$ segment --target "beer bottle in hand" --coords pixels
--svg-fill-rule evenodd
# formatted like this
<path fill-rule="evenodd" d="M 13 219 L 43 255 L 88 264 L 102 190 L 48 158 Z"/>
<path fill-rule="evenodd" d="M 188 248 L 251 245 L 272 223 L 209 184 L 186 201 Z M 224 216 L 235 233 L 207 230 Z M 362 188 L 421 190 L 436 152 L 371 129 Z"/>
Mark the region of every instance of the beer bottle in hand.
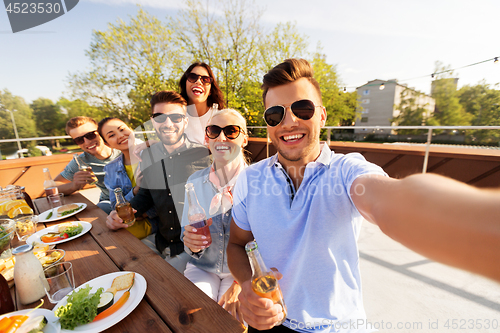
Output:
<path fill-rule="evenodd" d="M 258 249 L 257 242 L 254 240 L 247 243 L 245 247 L 246 253 L 247 253 L 252 270 L 252 288 L 255 293 L 261 297 L 268 298 L 272 300 L 275 304 L 277 303 L 282 306 L 284 315 L 283 320 L 275 324 L 275 326 L 279 326 L 286 320 L 287 312 L 283 297 L 277 278 L 272 270 L 268 270 Z"/>
<path fill-rule="evenodd" d="M 135 216 L 133 210 L 133 209 L 130 203 L 124 199 L 123 195 L 122 190 L 121 188 L 117 188 L 113 190 L 116 198 L 116 204 L 115 209 L 118 215 L 123 221 L 123 223 L 128 225 L 130 226 L 134 224 L 135 220 Z"/>
<path fill-rule="evenodd" d="M 188 209 L 188 215 L 189 225 L 196 229 L 195 235 L 196 234 L 202 235 L 206 236 L 206 240 L 207 242 L 206 247 L 211 246 L 212 240 L 209 227 L 207 223 L 206 214 L 203 208 L 199 203 L 196 194 L 194 190 L 194 185 L 191 183 L 186 183 L 185 187 L 186 189 L 186 196 L 187 194 L 189 208 Z"/>

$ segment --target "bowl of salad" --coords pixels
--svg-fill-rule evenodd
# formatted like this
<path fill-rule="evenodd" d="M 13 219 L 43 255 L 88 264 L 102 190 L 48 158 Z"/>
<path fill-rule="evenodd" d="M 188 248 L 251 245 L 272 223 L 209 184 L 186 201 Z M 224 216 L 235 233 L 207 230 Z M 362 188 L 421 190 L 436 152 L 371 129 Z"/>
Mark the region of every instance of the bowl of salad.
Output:
<path fill-rule="evenodd" d="M 11 255 L 11 241 L 14 237 L 15 225 L 15 221 L 8 219 L 0 219 L 0 259 L 8 259 Z"/>

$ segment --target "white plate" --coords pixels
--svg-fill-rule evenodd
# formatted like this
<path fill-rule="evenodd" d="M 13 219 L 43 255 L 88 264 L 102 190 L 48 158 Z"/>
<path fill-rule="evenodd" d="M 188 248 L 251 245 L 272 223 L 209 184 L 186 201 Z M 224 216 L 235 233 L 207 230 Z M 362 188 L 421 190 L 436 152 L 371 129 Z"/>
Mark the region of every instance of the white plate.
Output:
<path fill-rule="evenodd" d="M 43 244 L 53 245 L 70 241 L 83 235 L 89 231 L 92 227 L 91 223 L 80 221 L 70 222 L 75 225 L 81 224 L 83 228 L 82 232 L 72 237 L 54 242 L 46 243 L 40 240 L 40 237 L 48 233 L 58 233 L 58 225 L 52 226 L 39 231 L 30 236 L 26 241 L 27 244 L 32 244 L 35 242 Z"/>
<path fill-rule="evenodd" d="M 72 216 L 84 210 L 87 206 L 85 203 L 76 203 L 76 205 L 81 206 L 81 208 L 74 212 L 63 216 L 57 216 L 57 208 L 55 209 L 50 209 L 40 214 L 39 215 L 39 222 L 45 223 L 48 222 L 52 222 L 67 218 L 68 217 Z M 47 219 L 47 217 L 50 213 L 51 212 L 53 213 L 50 219 Z"/>
<path fill-rule="evenodd" d="M 46 318 L 48 322 L 42 331 L 42 332 L 47 333 L 57 333 L 61 332 L 61 327 L 58 319 L 53 312 L 47 309 L 39 308 L 34 310 L 32 309 L 27 309 L 9 313 L 0 316 L 0 320 L 5 317 L 9 317 L 13 315 L 20 315 L 25 314 L 31 311 L 34 311 L 29 314 L 30 319 L 34 317 L 42 315 Z"/>
<path fill-rule="evenodd" d="M 126 303 L 116 312 L 108 317 L 98 321 L 76 327 L 73 331 L 61 329 L 61 332 L 71 333 L 72 332 L 100 332 L 112 326 L 120 321 L 133 311 L 138 305 L 144 297 L 147 287 L 146 279 L 141 275 L 135 272 L 135 279 L 134 284 L 130 291 L 130 296 Z M 104 288 L 104 290 L 110 288 L 113 280 L 115 277 L 131 272 L 117 272 L 104 275 L 85 283 L 74 290 L 76 291 L 89 284 L 92 288 L 91 292 L 95 292 L 100 287 Z M 67 304 L 67 295 L 53 308 L 54 313 L 59 307 Z M 126 290 L 122 290 L 117 292 L 114 299 L 116 303 Z"/>

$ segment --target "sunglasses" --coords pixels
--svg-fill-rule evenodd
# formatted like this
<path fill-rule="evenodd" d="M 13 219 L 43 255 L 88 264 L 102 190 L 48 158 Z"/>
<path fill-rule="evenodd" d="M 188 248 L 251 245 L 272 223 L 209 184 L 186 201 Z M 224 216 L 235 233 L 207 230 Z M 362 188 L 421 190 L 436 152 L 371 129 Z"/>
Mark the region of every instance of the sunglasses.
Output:
<path fill-rule="evenodd" d="M 222 131 L 224 132 L 224 136 L 229 139 L 232 140 L 236 139 L 240 134 L 240 133 L 244 133 L 243 129 L 239 126 L 235 125 L 229 125 L 222 128 L 216 125 L 210 125 L 206 127 L 206 133 L 207 137 L 211 139 L 215 139 L 219 136 Z"/>
<path fill-rule="evenodd" d="M 185 115 L 181 114 L 169 114 L 159 113 L 155 113 L 152 115 L 152 119 L 157 123 L 163 123 L 165 122 L 168 117 L 172 123 L 180 123 L 185 117 Z"/>
<path fill-rule="evenodd" d="M 80 145 L 84 143 L 84 138 L 86 138 L 88 140 L 92 140 L 96 138 L 97 136 L 97 131 L 91 131 L 81 136 L 74 138 L 73 141 L 78 145 Z"/>
<path fill-rule="evenodd" d="M 320 106 L 315 106 L 313 102 L 306 99 L 296 101 L 291 104 L 290 108 L 294 115 L 298 118 L 304 120 L 308 120 L 312 118 L 315 112 L 315 108 Z M 280 124 L 285 117 L 286 107 L 282 105 L 278 105 L 267 108 L 264 113 L 264 119 L 268 126 L 274 127 Z"/>
<path fill-rule="evenodd" d="M 187 76 L 187 80 L 192 83 L 194 83 L 198 81 L 198 79 L 201 79 L 201 81 L 204 85 L 208 85 L 212 83 L 213 81 L 213 79 L 212 78 L 208 76 L 204 76 L 193 73 L 189 73 Z"/>

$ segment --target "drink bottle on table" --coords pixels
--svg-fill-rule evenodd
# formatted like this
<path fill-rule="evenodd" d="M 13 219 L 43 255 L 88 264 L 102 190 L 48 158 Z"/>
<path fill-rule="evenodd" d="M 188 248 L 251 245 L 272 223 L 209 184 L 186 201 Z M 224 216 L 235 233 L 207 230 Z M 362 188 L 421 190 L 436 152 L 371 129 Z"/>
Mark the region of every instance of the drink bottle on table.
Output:
<path fill-rule="evenodd" d="M 261 297 L 268 298 L 272 300 L 275 304 L 279 304 L 282 306 L 284 315 L 283 320 L 274 325 L 276 326 L 280 325 L 286 320 L 287 312 L 283 297 L 277 278 L 272 270 L 268 270 L 260 253 L 256 242 L 255 240 L 247 243 L 245 247 L 246 253 L 247 253 L 252 270 L 252 288 L 255 293 Z"/>
<path fill-rule="evenodd" d="M 135 216 L 131 205 L 128 201 L 127 202 L 123 196 L 122 190 L 121 188 L 117 188 L 113 190 L 116 198 L 116 204 L 115 209 L 118 215 L 123 221 L 123 223 L 128 225 L 131 226 L 135 221 Z"/>
<path fill-rule="evenodd" d="M 199 203 L 192 183 L 187 183 L 185 186 L 187 195 L 189 208 L 188 209 L 188 217 L 189 225 L 196 229 L 195 235 L 196 234 L 202 235 L 206 236 L 206 240 L 207 242 L 206 247 L 210 246 L 212 242 L 209 226 L 207 222 L 206 214 L 203 208 Z"/>
<path fill-rule="evenodd" d="M 57 186 L 55 182 L 51 176 L 50 172 L 48 168 L 44 168 L 43 171 L 45 180 L 44 181 L 43 186 L 45 191 L 45 195 L 48 197 L 50 195 L 59 193 L 58 190 Z"/>

